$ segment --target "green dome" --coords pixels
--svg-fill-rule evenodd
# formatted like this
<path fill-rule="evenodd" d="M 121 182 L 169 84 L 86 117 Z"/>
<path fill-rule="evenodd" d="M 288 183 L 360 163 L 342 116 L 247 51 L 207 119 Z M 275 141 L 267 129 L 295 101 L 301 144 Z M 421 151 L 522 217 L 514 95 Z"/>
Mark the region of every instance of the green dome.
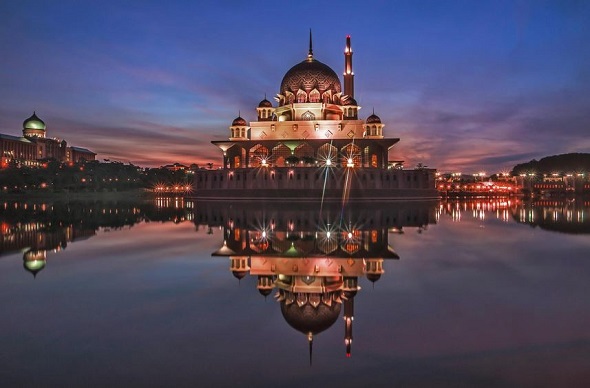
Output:
<path fill-rule="evenodd" d="M 42 250 L 38 250 L 30 249 L 24 253 L 23 258 L 24 262 L 23 264 L 25 269 L 29 272 L 33 274 L 34 276 L 45 267 L 46 263 L 46 251 Z"/>
<path fill-rule="evenodd" d="M 32 116 L 27 119 L 23 122 L 23 129 L 28 129 L 41 130 L 45 131 L 46 130 L 46 126 L 44 122 L 36 116 L 35 111 Z"/>

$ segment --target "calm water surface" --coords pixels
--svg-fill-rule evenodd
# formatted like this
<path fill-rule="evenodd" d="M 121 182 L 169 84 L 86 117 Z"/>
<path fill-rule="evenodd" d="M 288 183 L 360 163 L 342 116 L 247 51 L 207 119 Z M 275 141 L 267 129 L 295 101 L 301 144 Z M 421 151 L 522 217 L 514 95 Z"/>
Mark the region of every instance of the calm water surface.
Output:
<path fill-rule="evenodd" d="M 0 386 L 330 386 L 589 386 L 590 371 L 590 206 L 582 201 L 524 203 L 504 200 L 461 202 L 353 205 L 285 204 L 206 204 L 170 199 L 140 203 L 73 202 L 69 203 L 0 203 Z M 324 295 L 316 300 L 309 291 L 322 288 Z M 307 331 L 314 331 L 311 356 Z M 346 289 L 352 285 L 360 287 L 355 295 Z M 347 332 L 347 317 L 355 317 Z M 344 340 L 353 339 L 348 349 Z"/>

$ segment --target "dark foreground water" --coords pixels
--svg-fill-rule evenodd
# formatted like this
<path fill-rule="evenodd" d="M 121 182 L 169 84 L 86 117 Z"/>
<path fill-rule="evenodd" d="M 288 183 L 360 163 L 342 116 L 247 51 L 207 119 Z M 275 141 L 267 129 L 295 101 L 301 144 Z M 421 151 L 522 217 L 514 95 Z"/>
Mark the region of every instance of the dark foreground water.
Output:
<path fill-rule="evenodd" d="M 282 204 L 276 206 L 257 204 L 201 204 L 172 199 L 141 203 L 0 203 L 0 386 L 193 386 L 324 387 L 449 386 L 520 386 L 583 387 L 590 383 L 590 208 L 581 201 L 530 203 L 500 200 L 459 203 L 428 203 L 352 205 Z"/>

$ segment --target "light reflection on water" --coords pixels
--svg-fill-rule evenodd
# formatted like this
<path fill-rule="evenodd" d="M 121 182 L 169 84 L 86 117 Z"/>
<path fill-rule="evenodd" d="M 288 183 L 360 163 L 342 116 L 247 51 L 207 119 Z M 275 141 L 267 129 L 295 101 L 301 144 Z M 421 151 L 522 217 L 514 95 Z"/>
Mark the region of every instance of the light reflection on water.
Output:
<path fill-rule="evenodd" d="M 170 197 L 147 203 L 4 203 L 0 212 L 0 306 L 6 318 L 0 321 L 1 360 L 0 381 L 3 385 L 80 385 L 92 381 L 97 385 L 274 385 L 295 386 L 313 381 L 315 385 L 340 386 L 367 385 L 485 385 L 575 386 L 589 379 L 590 304 L 586 297 L 590 288 L 589 204 L 572 201 L 525 203 L 515 199 L 456 202 L 332 206 L 307 204 L 200 204 Z M 310 331 L 313 339 L 313 365 L 310 369 Z"/>

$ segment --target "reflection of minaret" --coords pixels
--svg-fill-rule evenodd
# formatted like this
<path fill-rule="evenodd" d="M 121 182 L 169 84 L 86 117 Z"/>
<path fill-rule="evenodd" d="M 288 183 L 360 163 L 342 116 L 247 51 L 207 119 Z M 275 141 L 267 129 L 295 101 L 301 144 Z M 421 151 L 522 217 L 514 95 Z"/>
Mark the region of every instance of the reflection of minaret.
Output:
<path fill-rule="evenodd" d="M 358 285 L 358 277 L 345 277 L 343 286 L 344 298 L 343 305 L 344 309 L 343 318 L 345 322 L 345 334 L 346 356 L 349 357 L 351 356 L 351 347 L 353 338 L 352 333 L 352 326 L 354 318 L 354 298 L 357 292 L 361 288 Z"/>
<path fill-rule="evenodd" d="M 344 82 L 344 94 L 354 98 L 354 74 L 352 68 L 352 57 L 351 40 L 349 34 L 346 39 L 345 57 Z"/>

